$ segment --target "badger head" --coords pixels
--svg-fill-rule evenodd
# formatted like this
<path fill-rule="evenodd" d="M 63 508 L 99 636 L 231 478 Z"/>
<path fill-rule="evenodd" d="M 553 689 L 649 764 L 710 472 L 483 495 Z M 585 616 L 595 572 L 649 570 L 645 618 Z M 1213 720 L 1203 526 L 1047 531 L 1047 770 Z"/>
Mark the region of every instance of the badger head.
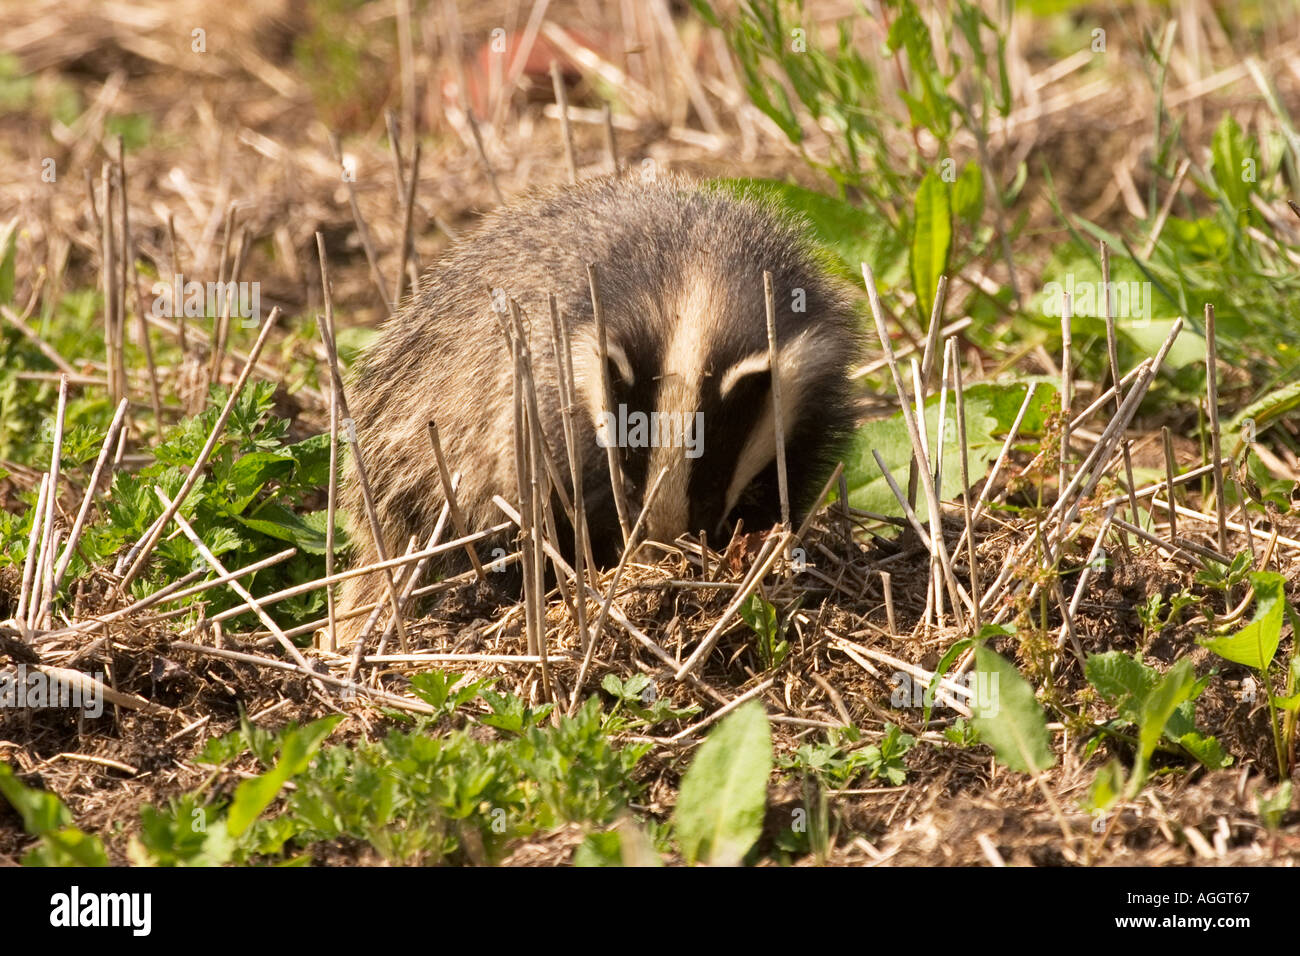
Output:
<path fill-rule="evenodd" d="M 660 472 L 665 473 L 643 519 L 648 538 L 669 543 L 681 534 L 705 531 L 713 541 L 727 540 L 738 518 L 753 530 L 779 521 L 772 356 L 768 341 L 761 269 L 750 276 L 700 275 L 675 296 L 643 301 L 626 314 L 608 316 L 605 376 L 610 390 L 608 402 L 603 398 L 599 346 L 593 326 L 584 326 L 575 336 L 574 363 L 576 387 L 600 446 L 617 448 L 632 507 L 640 507 Z M 847 369 L 855 354 L 835 297 L 817 288 L 804 295 L 805 312 L 790 308 L 790 288 L 777 286 L 776 358 L 791 507 L 795 515 L 827 475 L 837 444 L 852 424 Z"/>

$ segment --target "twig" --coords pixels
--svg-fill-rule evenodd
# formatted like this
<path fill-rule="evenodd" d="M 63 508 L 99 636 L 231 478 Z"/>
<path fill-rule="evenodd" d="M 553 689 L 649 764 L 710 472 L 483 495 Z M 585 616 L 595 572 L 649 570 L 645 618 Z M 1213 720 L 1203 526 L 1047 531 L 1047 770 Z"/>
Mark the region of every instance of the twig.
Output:
<path fill-rule="evenodd" d="M 123 424 L 128 405 L 127 399 L 123 399 L 118 405 L 116 412 L 102 446 L 84 495 L 80 508 L 54 573 L 53 585 L 56 589 L 60 584 L 77 546 L 105 465 Z"/>
<path fill-rule="evenodd" d="M 283 648 L 305 671 L 314 674 L 306 660 L 298 649 L 262 607 L 260 603 L 234 576 L 228 582 L 231 589 L 247 602 L 251 609 L 278 640 Z M 173 512 L 173 518 L 207 564 L 220 575 L 228 576 L 229 572 L 220 561 L 208 548 L 182 515 L 181 516 L 159 486 L 154 486 L 155 493 L 167 509 Z"/>
<path fill-rule="evenodd" d="M 548 303 L 552 326 L 553 349 L 557 368 L 563 432 L 573 492 L 574 518 L 572 525 L 574 537 L 574 607 L 581 647 L 585 653 L 590 643 L 587 621 L 586 597 L 587 583 L 586 568 L 592 565 L 586 524 L 583 471 L 583 451 L 577 436 L 577 428 L 573 417 L 574 395 L 576 388 L 568 330 L 559 312 L 558 304 L 554 294 L 548 294 Z"/>
<path fill-rule="evenodd" d="M 880 570 L 879 574 L 881 581 L 888 625 L 891 636 L 898 634 L 892 590 L 892 576 L 888 571 Z"/>
<path fill-rule="evenodd" d="M 130 584 L 140 573 L 162 534 L 163 530 L 195 485 L 222 433 L 224 427 L 244 386 L 251 374 L 255 363 L 280 315 L 279 306 L 273 308 L 249 354 L 249 358 L 234 385 L 204 445 L 176 495 L 171 510 L 163 513 L 150 527 L 143 538 L 128 553 L 124 562 L 128 567 L 119 586 L 120 593 L 126 594 Z"/>
<path fill-rule="evenodd" d="M 395 305 L 400 305 L 404 289 L 404 283 L 407 265 L 410 258 L 412 243 L 412 222 L 416 187 L 418 182 L 421 153 L 421 144 L 417 141 L 413 144 L 412 167 L 403 198 L 403 220 L 402 241 L 396 281 Z"/>
<path fill-rule="evenodd" d="M 1163 448 L 1169 501 L 1168 515 L 1170 528 L 1170 543 L 1177 543 L 1177 520 L 1175 504 L 1175 462 L 1171 431 L 1166 424 L 1162 429 L 1162 444 Z M 1129 490 L 1133 494 L 1133 488 Z"/>
<path fill-rule="evenodd" d="M 389 314 L 395 311 L 395 305 L 382 274 L 367 225 L 361 213 L 356 197 L 354 177 L 344 166 L 339 137 L 337 133 L 331 132 L 330 141 L 334 156 L 341 172 L 341 178 L 345 185 L 351 210 L 370 270 L 371 277 Z"/>
<path fill-rule="evenodd" d="M 393 706 L 419 714 L 432 715 L 437 711 L 424 701 L 410 699 L 365 686 L 356 682 L 317 672 L 307 666 L 251 654 L 182 641 L 171 641 L 169 648 L 285 671 L 304 674 L 319 683 L 328 684 L 348 692 L 363 695 Z"/>
<path fill-rule="evenodd" d="M 1172 183 L 1153 224 L 1152 231 L 1141 251 L 1141 258 L 1145 260 L 1150 258 L 1155 249 L 1157 243 L 1185 177 L 1190 168 L 1191 160 L 1185 157 L 1180 163 L 1177 169 Z"/>
<path fill-rule="evenodd" d="M 789 532 L 783 531 L 768 537 L 732 601 L 690 656 L 677 668 L 674 678 L 679 681 L 688 676 L 713 649 L 724 630 L 731 622 L 743 603 L 747 601 L 759 582 L 783 552 L 791 537 Z"/>
<path fill-rule="evenodd" d="M 919 404 L 923 407 L 928 398 L 937 347 L 940 335 L 948 284 L 947 275 L 939 279 L 933 304 L 921 362 L 921 398 Z M 914 508 L 916 503 L 916 495 L 919 472 L 917 459 L 913 457 L 909 464 L 907 491 L 907 500 Z M 895 355 L 896 360 L 901 356 Z"/>
<path fill-rule="evenodd" d="M 443 452 L 436 423 L 432 418 L 426 426 L 434 453 L 441 484 L 453 526 L 460 537 L 467 537 L 469 533 L 462 513 L 457 502 L 454 485 Z M 473 544 L 468 542 L 465 549 L 471 563 L 481 582 L 486 583 L 485 573 Z"/>
<path fill-rule="evenodd" d="M 50 464 L 48 474 L 49 478 L 42 532 L 36 565 L 36 598 L 28 609 L 30 626 L 35 627 L 42 619 L 45 603 L 52 599 L 52 590 L 45 585 L 52 585 L 52 575 L 47 575 L 47 565 L 53 562 L 54 532 L 54 521 L 57 502 L 67 398 L 67 377 L 61 379 L 55 417 Z"/>
<path fill-rule="evenodd" d="M 505 200 L 498 184 L 495 172 L 489 160 L 485 150 L 478 123 L 472 110 L 466 109 L 465 114 L 480 161 L 483 166 L 498 204 L 504 204 Z"/>
<path fill-rule="evenodd" d="M 1225 490 L 1222 464 L 1221 441 L 1218 402 L 1217 371 L 1217 352 L 1215 310 L 1211 303 L 1205 303 L 1206 354 L 1208 415 L 1210 420 L 1214 490 L 1218 528 L 1219 552 L 1228 554 L 1227 539 Z"/>
<path fill-rule="evenodd" d="M 719 720 L 743 704 L 767 691 L 775 684 L 775 678 L 769 678 L 734 699 L 705 718 L 686 728 L 669 738 L 669 742 L 677 742 L 693 736 L 708 726 Z"/>
<path fill-rule="evenodd" d="M 569 120 L 567 96 L 558 61 L 552 60 L 550 68 L 556 105 L 560 112 L 566 163 L 571 184 L 577 184 L 577 169 L 571 127 Z"/>
<path fill-rule="evenodd" d="M 1062 294 L 1061 330 L 1062 334 L 1061 354 L 1062 358 L 1061 373 L 1060 404 L 1062 415 L 1062 428 L 1060 444 L 1058 475 L 1058 489 L 1063 489 L 1066 485 L 1070 444 L 1070 418 L 1072 402 L 1073 380 L 1072 353 L 1072 305 L 1070 293 L 1066 292 Z"/>
<path fill-rule="evenodd" d="M 49 478 L 48 473 L 43 473 L 36 503 L 31 511 L 32 519 L 24 562 L 19 602 L 15 619 L 26 625 L 29 610 L 34 602 L 31 592 L 36 570 L 36 557 L 46 509 L 46 497 L 48 492 Z"/>
<path fill-rule="evenodd" d="M 895 360 L 873 274 L 869 266 L 864 262 L 861 266 L 878 335 L 881 339 L 912 444 L 924 472 L 930 474 L 930 464 L 926 446 L 922 440 L 916 419 L 908 402 L 900 373 Z M 961 602 L 957 583 L 953 575 L 946 546 L 943 539 L 940 506 L 932 483 L 927 481 L 924 486 L 928 508 L 937 530 L 932 544 L 933 552 L 938 558 L 948 585 L 952 605 L 955 610 Z"/>
<path fill-rule="evenodd" d="M 602 413 L 607 416 L 612 412 L 612 393 L 608 365 L 608 340 L 598 273 L 594 264 L 588 263 L 587 269 L 599 355 L 602 397 Z M 630 540 L 629 511 L 616 438 L 614 435 L 607 435 L 605 443 L 617 516 L 626 548 Z"/>
<path fill-rule="evenodd" d="M 602 111 L 604 124 L 606 150 L 610 164 L 610 175 L 616 175 L 619 170 L 619 164 L 614 127 L 611 108 L 609 102 L 604 102 Z"/>
<path fill-rule="evenodd" d="M 782 402 L 775 316 L 775 301 L 772 272 L 764 269 L 763 278 L 768 345 L 771 401 L 773 405 L 775 457 L 777 469 L 780 516 L 783 530 L 790 530 L 790 512 L 785 447 L 784 414 Z"/>
<path fill-rule="evenodd" d="M 585 681 L 588 669 L 601 635 L 624 571 L 639 539 L 639 534 L 663 480 L 670 469 L 666 465 L 655 478 L 646 495 L 645 504 L 631 532 L 631 543 L 624 549 L 619 562 L 611 578 L 590 639 L 586 644 L 583 660 L 575 683 L 573 701 L 570 708 L 570 716 L 576 713 L 579 697 Z"/>
<path fill-rule="evenodd" d="M 339 411 L 337 390 L 331 387 L 329 393 L 329 473 L 327 493 L 327 513 L 325 571 L 327 578 L 332 577 L 334 572 L 338 478 L 338 451 Z M 328 629 L 328 650 L 333 652 L 338 650 L 336 610 L 334 587 L 326 586 Z"/>
<path fill-rule="evenodd" d="M 324 587 L 328 587 L 356 577 L 381 571 L 393 570 L 416 562 L 428 560 L 464 548 L 467 542 L 475 542 L 484 540 L 507 529 L 510 524 L 502 522 L 464 538 L 459 538 L 417 551 L 387 559 L 365 566 L 353 568 L 311 581 L 291 586 L 258 599 L 265 606 Z M 219 622 L 252 610 L 250 605 L 239 605 L 213 614 L 209 621 Z"/>
<path fill-rule="evenodd" d="M 963 510 L 972 602 L 973 626 L 977 633 L 981 627 L 981 595 L 978 568 L 975 551 L 973 519 L 969 492 L 970 484 L 963 375 L 960 360 L 956 355 L 955 343 L 950 344 L 954 355 L 952 366 L 955 382 L 958 434 L 962 481 L 962 494 Z"/>
<path fill-rule="evenodd" d="M 1110 263 L 1108 247 L 1104 241 L 1100 245 L 1100 255 L 1102 275 L 1102 283 L 1103 315 L 1106 328 L 1108 361 L 1115 395 L 1113 400 L 1117 414 L 1122 404 L 1123 394 L 1123 385 L 1119 371 L 1116 326 L 1111 308 L 1110 281 Z M 1122 444 L 1125 472 L 1125 481 L 1129 496 L 1130 516 L 1133 524 L 1139 524 L 1139 519 L 1136 498 L 1134 494 L 1135 484 L 1130 450 L 1128 444 Z M 1121 545 L 1127 550 L 1128 546 L 1126 535 L 1120 534 Z"/>
<path fill-rule="evenodd" d="M 352 459 L 376 554 L 382 563 L 388 556 L 385 541 L 375 505 L 359 440 L 351 423 L 351 416 L 338 363 L 337 347 L 334 335 L 332 293 L 323 234 L 318 231 L 316 237 L 325 309 L 325 321 L 318 326 L 324 342 L 332 383 L 342 420 L 349 422 L 347 437 L 352 449 Z M 397 588 L 390 568 L 383 571 L 402 649 L 408 650 L 405 626 L 402 618 Z"/>

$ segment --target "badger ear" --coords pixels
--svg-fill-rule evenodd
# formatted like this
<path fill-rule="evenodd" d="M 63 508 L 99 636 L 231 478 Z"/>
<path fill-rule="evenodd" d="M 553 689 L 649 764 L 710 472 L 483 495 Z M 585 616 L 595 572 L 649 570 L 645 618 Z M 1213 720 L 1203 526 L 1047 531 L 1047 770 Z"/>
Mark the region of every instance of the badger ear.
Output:
<path fill-rule="evenodd" d="M 741 385 L 760 382 L 766 387 L 770 382 L 771 366 L 769 350 L 762 350 L 751 354 L 737 361 L 724 371 L 719 384 L 720 397 L 725 399 Z M 806 330 L 778 348 L 778 367 L 783 387 L 787 381 L 797 380 L 806 368 L 812 355 L 813 341 L 811 330 Z"/>
<path fill-rule="evenodd" d="M 719 384 L 719 393 L 721 398 L 726 399 L 741 382 L 761 376 L 764 381 L 768 380 L 770 373 L 770 356 L 767 350 L 754 353 L 738 361 L 725 370 Z"/>

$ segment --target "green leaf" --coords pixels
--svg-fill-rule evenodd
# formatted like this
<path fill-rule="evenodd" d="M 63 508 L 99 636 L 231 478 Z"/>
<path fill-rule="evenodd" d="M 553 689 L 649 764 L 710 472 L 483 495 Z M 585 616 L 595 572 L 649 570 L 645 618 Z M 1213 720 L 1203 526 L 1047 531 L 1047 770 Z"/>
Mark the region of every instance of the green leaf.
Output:
<path fill-rule="evenodd" d="M 1200 644 L 1221 657 L 1261 672 L 1265 671 L 1271 663 L 1279 645 L 1286 606 L 1284 590 L 1286 578 L 1274 572 L 1257 572 L 1250 575 L 1255 594 L 1255 615 L 1251 622 L 1232 635 L 1200 640 Z"/>
<path fill-rule="evenodd" d="M 1281 824 L 1283 816 L 1290 807 L 1293 799 L 1293 783 L 1289 780 L 1282 782 L 1271 795 L 1266 796 L 1261 790 L 1256 797 L 1257 812 L 1266 828 L 1270 830 L 1277 830 Z"/>
<path fill-rule="evenodd" d="M 273 768 L 260 776 L 242 781 L 236 789 L 227 819 L 227 829 L 231 837 L 238 837 L 252 824 L 277 796 L 286 782 L 305 770 L 323 741 L 342 719 L 343 715 L 332 715 L 297 729 L 285 732 L 282 738 L 280 756 Z"/>
<path fill-rule="evenodd" d="M 327 511 L 299 514 L 279 504 L 268 504 L 258 509 L 254 516 L 235 515 L 235 520 L 244 526 L 278 540 L 289 542 L 301 550 L 311 554 L 324 554 L 326 546 Z"/>
<path fill-rule="evenodd" d="M 73 821 L 71 813 L 57 796 L 41 789 L 27 787 L 15 776 L 11 767 L 6 763 L 0 762 L 0 792 L 20 815 L 26 831 L 35 837 L 55 829 L 71 825 Z"/>
<path fill-rule="evenodd" d="M 605 832 L 589 834 L 575 852 L 573 864 L 582 867 L 612 867 L 635 866 L 660 867 L 664 864 L 647 837 L 632 820 L 624 820 L 617 828 Z"/>
<path fill-rule="evenodd" d="M 0 227 L 0 304 L 8 304 L 13 302 L 15 286 L 16 252 L 17 228 L 18 220 L 16 217 L 5 226 Z"/>
<path fill-rule="evenodd" d="M 290 456 L 268 452 L 253 452 L 238 459 L 231 467 L 228 480 L 237 500 L 241 502 L 235 510 L 242 511 L 267 482 L 285 477 L 292 471 L 294 459 Z"/>
<path fill-rule="evenodd" d="M 923 723 L 928 725 L 936 692 L 940 686 L 942 679 L 959 655 L 965 652 L 974 642 L 972 638 L 962 638 L 955 642 L 945 653 L 936 667 L 924 697 Z M 1005 635 L 1011 632 L 1005 628 L 998 628 L 999 632 Z"/>
<path fill-rule="evenodd" d="M 911 249 L 911 273 L 921 321 L 928 325 L 932 311 L 938 280 L 947 271 L 952 237 L 951 212 L 948 186 L 934 170 L 926 174 L 918 188 L 915 198 L 915 217 Z"/>
<path fill-rule="evenodd" d="M 329 467 L 330 435 L 320 434 L 288 446 L 285 450 L 293 459 L 295 463 L 294 483 L 304 489 L 325 487 L 329 482 Z"/>
<path fill-rule="evenodd" d="M 1197 731 L 1191 731 L 1178 737 L 1177 742 L 1198 761 L 1208 769 L 1213 770 L 1225 769 L 1233 763 L 1234 758 L 1226 753 L 1216 737 L 1203 734 Z"/>
<path fill-rule="evenodd" d="M 1152 689 L 1141 703 L 1138 717 L 1139 733 L 1139 753 L 1129 785 L 1128 797 L 1133 798 L 1141 789 L 1147 776 L 1149 761 L 1165 731 L 1165 727 L 1183 702 L 1194 698 L 1204 686 L 1196 680 L 1193 666 L 1189 658 L 1185 657 L 1179 659 Z"/>
<path fill-rule="evenodd" d="M 1226 113 L 1213 135 L 1211 150 L 1213 177 L 1224 197 L 1237 213 L 1249 209 L 1249 197 L 1253 184 L 1245 179 L 1244 174 L 1248 162 L 1257 164 L 1253 148 L 1253 141 L 1248 140 L 1230 113 Z"/>
<path fill-rule="evenodd" d="M 1139 720 L 1139 703 L 1144 701 L 1159 679 L 1159 673 L 1133 656 L 1118 650 L 1099 654 L 1089 654 L 1085 663 L 1085 676 L 1089 683 L 1110 703 L 1115 706 L 1121 719 L 1134 723 Z"/>
<path fill-rule="evenodd" d="M 953 211 L 955 215 L 973 229 L 978 223 L 983 213 L 984 203 L 984 180 L 981 168 L 975 161 L 967 161 L 953 188 Z"/>
<path fill-rule="evenodd" d="M 736 865 L 761 834 L 767 794 L 767 784 L 773 761 L 770 729 L 766 712 L 758 701 L 750 701 L 725 718 L 703 744 L 682 781 L 674 817 L 679 846 L 689 865 L 701 860 L 714 865 Z"/>
<path fill-rule="evenodd" d="M 101 840 L 96 836 L 86 833 L 74 826 L 71 813 L 57 796 L 41 789 L 27 787 L 16 777 L 8 764 L 0 761 L 0 792 L 19 814 L 28 833 L 41 839 L 41 845 L 24 858 L 24 865 L 51 866 L 108 866 L 108 859 Z"/>
<path fill-rule="evenodd" d="M 999 762 L 1012 769 L 1024 773 L 1035 774 L 1054 766 L 1057 757 L 1052 750 L 1043 712 L 1030 685 L 1012 664 L 982 644 L 976 651 L 976 686 L 979 690 L 972 703 L 973 722 L 982 740 L 993 748 Z"/>
<path fill-rule="evenodd" d="M 850 505 L 863 510 L 899 516 L 902 512 L 871 452 L 876 449 L 900 486 L 905 488 L 912 447 L 901 411 L 885 419 L 867 422 L 858 429 L 844 453 Z M 979 479 L 997 456 L 1025 398 L 1028 383 L 979 383 L 966 387 L 965 394 L 968 466 L 972 480 Z M 940 500 L 949 500 L 961 493 L 961 449 L 955 421 L 955 395 L 950 389 L 947 404 Z M 1039 381 L 1017 435 L 1024 441 L 1042 433 L 1047 419 L 1059 407 L 1055 386 Z M 926 428 L 932 464 L 937 446 L 939 394 L 934 394 L 926 403 Z M 918 495 L 917 516 L 924 523 L 929 512 L 923 495 Z"/>
<path fill-rule="evenodd" d="M 1124 786 L 1125 774 L 1122 764 L 1116 759 L 1112 758 L 1096 772 L 1091 785 L 1087 805 L 1092 810 L 1108 810 L 1120 798 Z"/>
<path fill-rule="evenodd" d="M 1237 435 L 1233 453 L 1234 458 L 1243 444 L 1256 438 L 1246 434 L 1245 422 L 1250 420 L 1255 437 L 1276 421 L 1300 408 L 1300 380 L 1273 389 L 1241 410 L 1225 428 L 1225 434 Z"/>

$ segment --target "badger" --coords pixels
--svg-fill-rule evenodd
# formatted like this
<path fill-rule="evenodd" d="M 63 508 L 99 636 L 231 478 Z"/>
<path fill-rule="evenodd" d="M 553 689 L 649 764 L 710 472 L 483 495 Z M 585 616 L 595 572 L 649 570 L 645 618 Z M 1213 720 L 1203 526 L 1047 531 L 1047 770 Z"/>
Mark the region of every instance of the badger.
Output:
<path fill-rule="evenodd" d="M 645 181 L 634 177 L 609 177 L 542 189 L 487 215 L 473 236 L 456 241 L 409 301 L 388 319 L 350 377 L 350 410 L 387 555 L 400 555 L 413 535 L 423 545 L 444 506 L 443 489 L 426 425 L 436 422 L 447 466 L 460 475 L 455 499 L 471 532 L 505 520 L 493 497 L 517 501 L 513 355 L 502 319 L 503 302 L 516 302 L 528 337 L 540 429 L 572 501 L 557 361 L 548 296 L 554 296 L 569 342 L 574 377 L 573 428 L 581 449 L 583 508 L 595 559 L 607 567 L 621 556 L 622 539 L 606 446 L 616 446 L 632 520 L 639 516 L 648 487 L 664 472 L 642 525 L 648 538 L 663 542 L 703 530 L 711 541 L 727 540 L 738 522 L 755 531 L 780 521 L 774 413 L 764 273 L 771 272 L 775 304 L 776 357 L 790 509 L 796 521 L 812 505 L 856 422 L 851 370 L 861 351 L 860 331 L 845 289 L 830 274 L 802 223 L 762 202 L 674 176 Z M 356 563 L 369 564 L 378 558 L 354 463 L 342 487 Z M 387 585 L 380 574 L 350 579 L 341 604 L 343 613 L 381 598 Z M 597 271 L 606 335 L 607 375 L 603 377 L 587 265 Z M 571 550 L 572 534 L 558 504 L 553 510 Z M 361 617 L 341 631 L 350 641 Z M 605 408 L 603 379 L 609 383 L 610 405 Z"/>

